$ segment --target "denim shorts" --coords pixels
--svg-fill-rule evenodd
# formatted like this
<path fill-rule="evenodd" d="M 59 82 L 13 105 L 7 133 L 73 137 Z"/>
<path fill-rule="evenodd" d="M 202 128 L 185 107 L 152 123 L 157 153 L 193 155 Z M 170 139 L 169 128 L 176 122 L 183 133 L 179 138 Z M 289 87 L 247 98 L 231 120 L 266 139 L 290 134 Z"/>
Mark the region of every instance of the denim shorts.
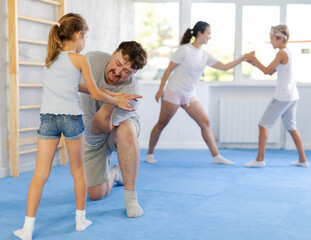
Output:
<path fill-rule="evenodd" d="M 40 118 L 41 122 L 40 127 L 37 133 L 38 133 L 38 138 L 49 140 L 53 139 L 57 139 L 61 137 L 61 133 L 63 133 L 64 137 L 69 140 L 73 140 L 81 138 L 83 135 L 84 129 L 84 125 L 82 119 L 82 115 L 67 115 L 63 114 L 59 115 L 51 114 L 40 114 Z"/>

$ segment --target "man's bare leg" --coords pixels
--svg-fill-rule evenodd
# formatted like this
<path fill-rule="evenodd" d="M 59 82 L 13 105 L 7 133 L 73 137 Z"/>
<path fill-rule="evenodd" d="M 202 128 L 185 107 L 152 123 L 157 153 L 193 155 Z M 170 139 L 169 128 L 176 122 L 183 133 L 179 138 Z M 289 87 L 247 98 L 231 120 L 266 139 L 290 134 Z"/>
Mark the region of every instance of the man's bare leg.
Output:
<path fill-rule="evenodd" d="M 116 176 L 114 172 L 112 171 L 111 170 L 110 179 L 108 181 L 98 185 L 90 187 L 88 187 L 88 194 L 92 200 L 97 201 L 95 200 L 100 200 L 106 197 L 110 192 L 113 187 Z"/>
<path fill-rule="evenodd" d="M 127 120 L 120 125 L 116 130 L 115 143 L 117 147 L 117 153 L 122 175 L 124 183 L 124 196 L 126 208 L 126 212 L 128 217 L 138 217 L 143 215 L 143 210 L 140 206 L 137 199 L 136 186 L 138 171 L 140 155 L 139 145 L 137 135 L 137 131 L 136 127 L 132 122 Z"/>
<path fill-rule="evenodd" d="M 114 126 L 112 124 L 112 116 L 115 109 L 115 106 L 108 104 L 103 104 L 99 111 L 95 114 L 92 120 L 91 125 L 91 129 L 92 133 L 96 135 L 104 133 L 109 133 L 113 130 Z"/>

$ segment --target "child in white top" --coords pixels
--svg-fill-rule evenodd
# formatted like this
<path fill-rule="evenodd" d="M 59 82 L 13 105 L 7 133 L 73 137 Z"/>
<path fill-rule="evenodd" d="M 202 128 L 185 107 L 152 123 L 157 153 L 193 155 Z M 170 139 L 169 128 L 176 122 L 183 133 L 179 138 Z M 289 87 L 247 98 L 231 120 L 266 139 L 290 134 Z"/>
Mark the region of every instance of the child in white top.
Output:
<path fill-rule="evenodd" d="M 172 59 L 164 73 L 162 79 L 159 89 L 155 97 L 157 103 L 161 98 L 161 108 L 159 120 L 152 130 L 150 137 L 148 154 L 145 159 L 149 163 L 157 163 L 153 156 L 154 149 L 157 143 L 161 133 L 165 127 L 176 113 L 180 106 L 188 113 L 190 117 L 194 119 L 201 129 L 202 136 L 209 148 L 213 157 L 212 163 L 218 163 L 231 165 L 235 164 L 220 155 L 212 132 L 210 126 L 210 121 L 198 99 L 195 93 L 196 86 L 205 67 L 207 65 L 220 70 L 227 70 L 234 67 L 243 61 L 246 58 L 243 56 L 229 63 L 225 64 L 217 60 L 210 54 L 201 49 L 202 45 L 207 43 L 211 36 L 211 27 L 207 22 L 198 21 L 192 29 L 187 29 L 181 41 L 181 45 L 173 55 Z M 194 42 L 190 43 L 190 39 L 194 37 Z M 168 81 L 165 92 L 164 88 L 167 81 Z M 173 71 L 172 77 L 170 76 Z"/>
<path fill-rule="evenodd" d="M 289 37 L 289 32 L 286 25 L 279 25 L 271 28 L 270 35 L 270 42 L 274 49 L 279 49 L 279 50 L 274 60 L 266 67 L 261 64 L 255 56 L 254 52 L 247 54 L 247 61 L 257 67 L 265 74 L 271 75 L 277 71 L 277 87 L 273 97 L 259 123 L 259 134 L 258 153 L 256 159 L 244 165 L 247 167 L 261 167 L 265 166 L 264 156 L 266 144 L 268 136 L 268 129 L 270 129 L 279 117 L 281 117 L 285 128 L 291 135 L 294 141 L 299 154 L 299 160 L 291 163 L 291 165 L 305 167 L 309 166 L 308 165 L 303 147 L 301 136 L 296 126 L 296 110 L 299 96 L 294 77 L 292 56 L 290 52 L 286 47 Z"/>
<path fill-rule="evenodd" d="M 141 96 L 133 95 L 114 94 L 106 90 L 98 89 L 92 75 L 87 57 L 79 54 L 85 46 L 87 35 L 88 27 L 83 17 L 78 14 L 68 13 L 60 19 L 58 23 L 51 28 L 48 41 L 46 62 L 43 75 L 43 96 L 41 110 L 41 123 L 38 133 L 38 146 L 36 168 L 29 188 L 25 221 L 23 228 L 15 231 L 14 234 L 21 239 L 26 240 L 31 240 L 34 228 L 35 218 L 38 207 L 41 197 L 44 185 L 48 178 L 50 173 L 53 159 L 55 155 L 61 134 L 65 136 L 67 149 L 70 163 L 70 169 L 74 182 L 74 186 L 76 202 L 76 231 L 84 231 L 91 223 L 85 216 L 86 192 L 86 181 L 83 162 L 84 142 L 84 126 L 82 120 L 82 111 L 80 107 L 80 97 L 77 90 L 90 94 L 95 99 L 102 102 L 114 105 L 121 109 L 130 111 L 134 110 L 129 104 L 131 99 L 135 99 Z M 82 73 L 86 84 L 79 84 L 80 74 Z"/>

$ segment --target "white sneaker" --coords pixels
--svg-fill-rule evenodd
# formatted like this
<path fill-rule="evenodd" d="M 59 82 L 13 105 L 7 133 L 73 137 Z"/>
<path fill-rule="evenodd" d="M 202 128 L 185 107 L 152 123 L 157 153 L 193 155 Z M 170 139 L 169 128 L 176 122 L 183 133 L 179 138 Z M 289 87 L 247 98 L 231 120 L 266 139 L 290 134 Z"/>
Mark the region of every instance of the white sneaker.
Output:
<path fill-rule="evenodd" d="M 111 171 L 113 171 L 114 172 L 116 176 L 115 181 L 118 185 L 124 185 L 124 180 L 123 182 L 122 174 L 120 168 L 118 164 L 116 164 L 112 167 Z"/>
<path fill-rule="evenodd" d="M 303 162 L 297 161 L 293 161 L 295 162 L 291 162 L 290 165 L 294 166 L 307 167 L 308 167 L 309 163 L 308 165 L 308 161 Z"/>
<path fill-rule="evenodd" d="M 218 156 L 213 157 L 212 162 L 214 164 L 223 164 L 230 165 L 234 165 L 234 162 L 230 161 L 226 159 L 220 155 L 216 155 Z"/>
<path fill-rule="evenodd" d="M 245 167 L 264 167 L 265 165 L 265 161 L 257 161 L 255 160 L 257 159 L 253 160 L 245 164 Z"/>
<path fill-rule="evenodd" d="M 154 159 L 154 158 L 153 154 L 148 154 L 145 159 L 146 162 L 149 163 L 154 164 L 158 162 Z"/>

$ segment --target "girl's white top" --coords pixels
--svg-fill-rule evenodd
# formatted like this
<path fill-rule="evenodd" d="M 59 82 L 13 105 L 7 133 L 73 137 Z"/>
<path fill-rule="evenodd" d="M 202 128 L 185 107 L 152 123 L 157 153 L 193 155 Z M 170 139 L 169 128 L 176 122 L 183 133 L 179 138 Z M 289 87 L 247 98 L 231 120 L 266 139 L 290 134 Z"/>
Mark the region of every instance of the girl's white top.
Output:
<path fill-rule="evenodd" d="M 287 54 L 288 58 L 288 63 L 284 64 L 279 63 L 276 68 L 277 74 L 277 87 L 273 97 L 274 98 L 281 101 L 289 101 L 298 100 L 299 98 L 299 94 L 296 86 L 296 82 L 294 78 L 294 67 L 292 59 L 292 55 L 288 49 L 286 48 L 285 48 L 279 51 L 283 51 Z"/>
<path fill-rule="evenodd" d="M 202 75 L 204 69 L 206 65 L 211 66 L 218 62 L 212 55 L 201 49 L 199 49 L 193 46 L 191 42 L 187 44 L 181 45 L 173 55 L 171 61 L 179 65 L 175 69 L 167 84 L 167 88 L 185 97 L 192 96 L 195 92 L 197 83 Z"/>
<path fill-rule="evenodd" d="M 63 51 L 59 53 L 59 54 L 50 66 L 50 68 L 44 67 L 43 74 L 43 93 L 41 109 L 40 113 L 45 114 L 49 113 L 52 114 L 60 114 L 77 115 L 84 114 L 80 106 L 80 95 L 78 91 L 78 86 L 81 73 L 71 62 L 68 55 L 69 51 Z"/>

